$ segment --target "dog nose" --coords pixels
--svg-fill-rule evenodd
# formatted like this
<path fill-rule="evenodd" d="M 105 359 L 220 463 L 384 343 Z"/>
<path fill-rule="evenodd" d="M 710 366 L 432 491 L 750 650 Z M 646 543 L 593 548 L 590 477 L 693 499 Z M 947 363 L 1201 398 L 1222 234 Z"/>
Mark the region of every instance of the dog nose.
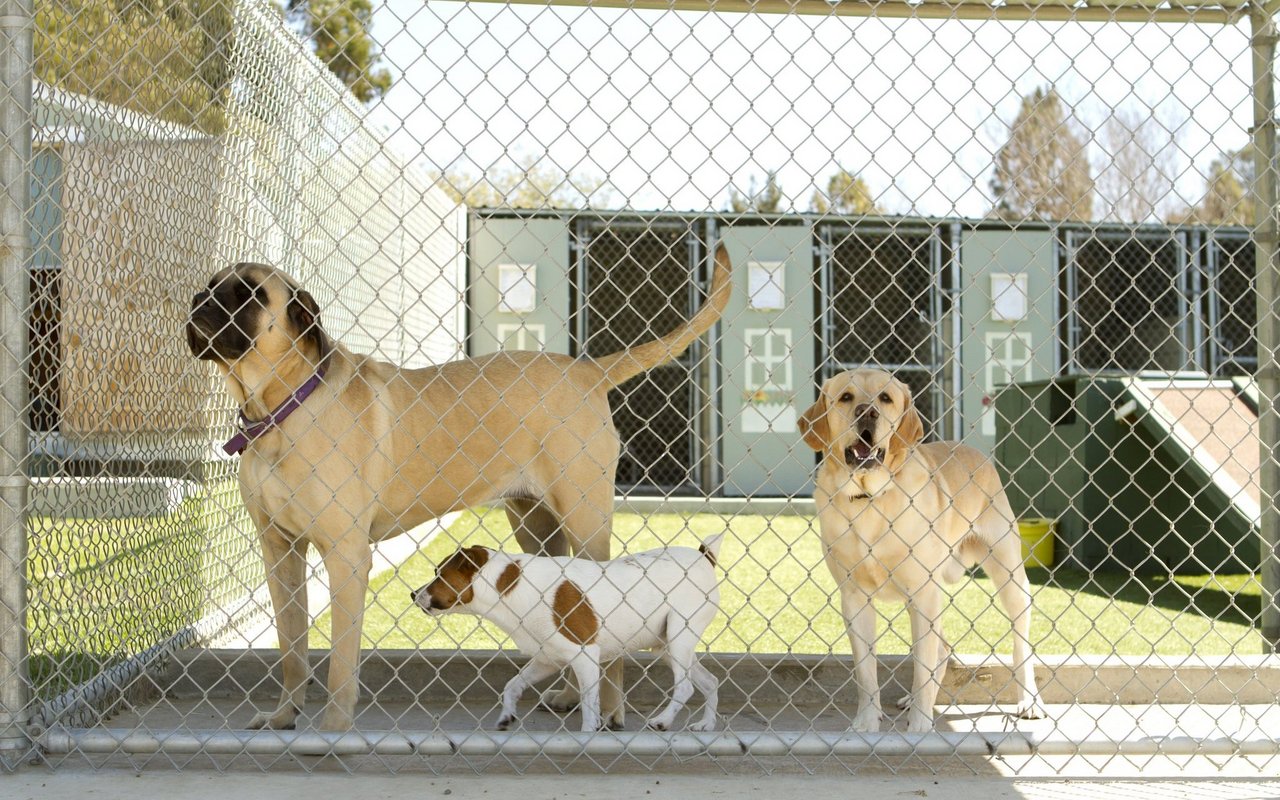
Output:
<path fill-rule="evenodd" d="M 878 409 L 873 404 L 860 404 L 855 407 L 855 415 L 860 418 L 866 418 L 870 420 L 876 420 L 879 415 Z"/>
<path fill-rule="evenodd" d="M 416 603 L 416 601 L 419 591 L 415 589 L 410 591 L 410 597 L 412 602 Z"/>

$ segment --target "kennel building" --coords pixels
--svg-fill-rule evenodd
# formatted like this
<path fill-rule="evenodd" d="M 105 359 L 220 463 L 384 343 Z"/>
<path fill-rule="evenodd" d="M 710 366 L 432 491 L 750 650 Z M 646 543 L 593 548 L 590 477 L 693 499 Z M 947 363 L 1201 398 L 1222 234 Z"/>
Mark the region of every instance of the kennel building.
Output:
<path fill-rule="evenodd" d="M 1223 228 L 1090 226 L 899 218 L 868 219 L 796 214 L 761 217 L 616 212 L 536 213 L 489 209 L 469 213 L 468 353 L 476 355 L 504 348 L 539 348 L 574 354 L 606 354 L 671 328 L 697 308 L 706 285 L 713 242 L 724 241 L 734 262 L 734 296 L 712 335 L 675 362 L 616 390 L 615 417 L 625 444 L 618 485 L 628 493 L 787 497 L 808 494 L 814 461 L 807 448 L 797 447 L 796 417 L 813 402 L 822 379 L 862 364 L 887 367 L 911 386 L 933 437 L 961 439 L 987 453 L 996 451 L 996 396 L 1003 385 L 1067 374 L 1205 373 L 1224 377 L 1246 373 L 1256 364 L 1252 282 L 1253 248 L 1245 230 Z"/>

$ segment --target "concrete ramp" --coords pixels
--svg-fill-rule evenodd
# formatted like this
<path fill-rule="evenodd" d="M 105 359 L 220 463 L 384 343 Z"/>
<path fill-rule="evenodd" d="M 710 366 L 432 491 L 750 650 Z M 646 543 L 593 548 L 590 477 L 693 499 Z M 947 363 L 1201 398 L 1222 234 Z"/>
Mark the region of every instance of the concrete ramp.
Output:
<path fill-rule="evenodd" d="M 1238 516 L 1240 522 L 1256 529 L 1260 523 L 1260 453 L 1256 391 L 1251 381 L 1233 380 L 1132 378 L 1125 381 L 1128 398 L 1117 408 L 1117 418 L 1128 420 L 1144 429 L 1155 448 L 1188 471 L 1205 492 L 1218 494 L 1230 513 Z"/>

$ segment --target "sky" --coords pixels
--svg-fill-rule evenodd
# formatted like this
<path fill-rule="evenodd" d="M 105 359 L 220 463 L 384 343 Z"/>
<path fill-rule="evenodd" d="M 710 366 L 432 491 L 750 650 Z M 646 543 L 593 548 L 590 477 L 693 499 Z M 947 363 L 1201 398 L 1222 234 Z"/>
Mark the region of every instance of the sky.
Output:
<path fill-rule="evenodd" d="M 1222 152 L 1246 146 L 1251 119 L 1248 26 L 909 20 L 515 6 L 442 0 L 388 0 L 375 9 L 373 31 L 395 80 L 389 92 L 370 108 L 370 120 L 391 130 L 394 146 L 430 169 L 465 168 L 474 173 L 524 159 L 540 159 L 566 172 L 606 176 L 612 188 L 606 206 L 703 211 L 725 208 L 729 189 L 776 170 L 789 206 L 806 210 L 814 188 L 840 167 L 866 178 L 881 208 L 893 213 L 979 217 L 989 212 L 992 161 L 1024 94 L 1043 84 L 1055 85 L 1087 132 L 1100 131 L 1111 108 L 1125 108 L 1156 116 L 1170 131 L 1169 152 L 1180 202 L 1197 202 L 1211 161 Z"/>

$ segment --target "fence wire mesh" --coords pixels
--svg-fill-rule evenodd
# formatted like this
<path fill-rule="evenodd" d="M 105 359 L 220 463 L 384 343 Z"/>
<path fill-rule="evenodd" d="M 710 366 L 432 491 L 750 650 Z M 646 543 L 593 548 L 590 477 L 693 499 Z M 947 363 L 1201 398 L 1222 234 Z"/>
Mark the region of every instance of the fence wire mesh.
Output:
<path fill-rule="evenodd" d="M 10 62 L 33 36 L 30 98 L 7 86 L 22 137 L 5 143 L 26 208 L 6 280 L 7 353 L 26 365 L 5 378 L 7 441 L 24 441 L 5 507 L 21 516 L 2 541 L 0 584 L 26 593 L 0 620 L 0 746 L 43 761 L 275 768 L 292 757 L 337 754 L 349 768 L 610 769 L 680 757 L 883 768 L 1006 765 L 1217 756 L 1275 770 L 1280 672 L 1262 623 L 1277 603 L 1265 428 L 1274 401 L 1260 372 L 1258 255 L 1274 204 L 1253 155 L 1253 99 L 1270 94 L 1269 51 L 1258 79 L 1249 60 L 1271 29 L 1245 6 L 790 3 L 757 11 L 383 0 L 167 0 L 156 4 L 38 1 L 4 46 Z"/>

